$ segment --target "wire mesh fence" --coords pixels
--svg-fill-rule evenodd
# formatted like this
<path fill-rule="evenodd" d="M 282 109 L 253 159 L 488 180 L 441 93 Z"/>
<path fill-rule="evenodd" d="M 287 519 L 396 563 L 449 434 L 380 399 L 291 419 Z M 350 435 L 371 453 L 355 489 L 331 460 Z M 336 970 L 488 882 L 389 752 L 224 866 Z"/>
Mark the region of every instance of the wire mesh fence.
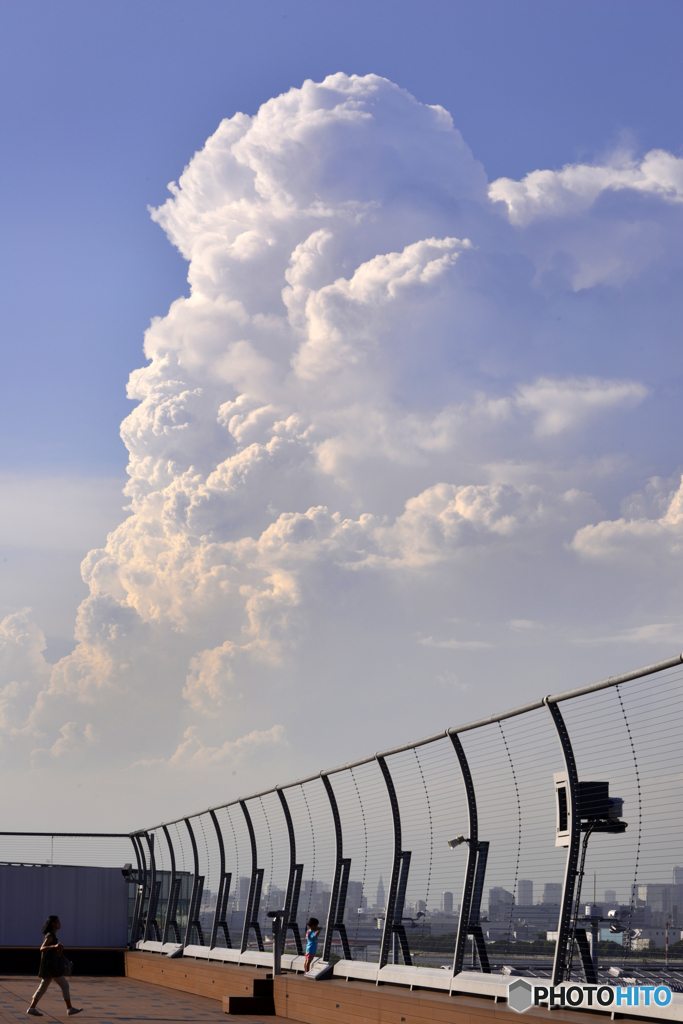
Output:
<path fill-rule="evenodd" d="M 284 954 L 303 954 L 307 921 L 320 921 L 322 959 L 410 969 L 446 967 L 451 975 L 467 970 L 491 971 L 524 967 L 562 979 L 583 976 L 587 982 L 604 965 L 683 964 L 683 767 L 680 753 L 683 718 L 683 666 L 679 658 L 570 693 L 563 694 L 290 784 L 127 837 L 1 836 L 4 863 L 122 865 L 131 861 L 130 942 L 173 943 L 187 951 L 220 950 L 258 956 L 274 950 L 268 913 L 284 912 Z"/>

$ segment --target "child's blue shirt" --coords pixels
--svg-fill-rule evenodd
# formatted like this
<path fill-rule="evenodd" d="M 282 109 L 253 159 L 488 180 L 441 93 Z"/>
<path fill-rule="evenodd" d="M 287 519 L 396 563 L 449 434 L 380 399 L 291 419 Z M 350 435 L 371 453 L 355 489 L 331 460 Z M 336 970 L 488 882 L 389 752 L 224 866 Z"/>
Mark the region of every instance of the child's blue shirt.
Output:
<path fill-rule="evenodd" d="M 306 933 L 307 944 L 306 947 L 306 954 L 317 954 L 317 946 L 318 936 L 314 930 L 308 929 Z"/>

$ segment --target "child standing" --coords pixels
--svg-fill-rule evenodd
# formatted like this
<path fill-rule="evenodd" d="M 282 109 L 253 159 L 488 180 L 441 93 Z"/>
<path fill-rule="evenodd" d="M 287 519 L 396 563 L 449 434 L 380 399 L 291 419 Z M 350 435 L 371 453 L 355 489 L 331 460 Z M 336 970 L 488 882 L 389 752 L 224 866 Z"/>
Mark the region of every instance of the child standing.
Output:
<path fill-rule="evenodd" d="M 304 965 L 304 972 L 309 973 L 313 960 L 317 953 L 317 942 L 320 931 L 319 920 L 312 916 L 308 921 L 305 935 L 306 939 L 306 951 Z"/>

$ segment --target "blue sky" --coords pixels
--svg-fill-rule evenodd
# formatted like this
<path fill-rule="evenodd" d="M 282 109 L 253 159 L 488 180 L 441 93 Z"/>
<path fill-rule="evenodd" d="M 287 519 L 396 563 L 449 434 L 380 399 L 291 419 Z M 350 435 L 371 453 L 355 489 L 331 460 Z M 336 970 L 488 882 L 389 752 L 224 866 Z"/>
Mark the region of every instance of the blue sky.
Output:
<path fill-rule="evenodd" d="M 683 645 L 683 501 L 680 410 L 683 181 L 679 2 L 278 3 L 35 3 L 30 0 L 2 9 L 3 189 L 0 567 L 0 769 L 16 827 L 22 827 L 48 771 L 75 778 L 128 828 L 131 813 L 164 817 L 183 812 L 200 787 L 207 804 L 536 697 L 668 656 Z M 328 695 L 339 694 L 337 732 L 328 735 Z M 84 800 L 84 824 L 93 825 L 94 805 Z"/>
<path fill-rule="evenodd" d="M 186 268 L 145 211 L 166 198 L 166 188 L 223 118 L 241 110 L 252 115 L 270 97 L 333 72 L 384 74 L 423 101 L 444 105 L 491 179 L 598 158 L 625 137 L 641 152 L 659 146 L 678 154 L 681 144 L 681 5 L 676 2 L 504 0 L 476 2 L 324 2 L 264 0 L 207 2 L 38 2 L 3 5 L 0 72 L 4 102 L 2 309 L 3 364 L 1 416 L 4 468 L 14 472 L 74 471 L 87 474 L 121 474 L 127 460 L 117 427 L 131 407 L 123 395 L 128 373 L 140 363 L 142 331 L 186 288 Z"/>

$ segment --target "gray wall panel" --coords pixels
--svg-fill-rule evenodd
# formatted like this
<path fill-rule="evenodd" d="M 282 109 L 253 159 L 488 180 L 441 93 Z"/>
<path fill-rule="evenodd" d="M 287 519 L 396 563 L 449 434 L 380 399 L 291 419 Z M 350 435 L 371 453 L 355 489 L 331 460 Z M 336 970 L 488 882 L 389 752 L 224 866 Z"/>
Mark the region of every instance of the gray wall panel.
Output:
<path fill-rule="evenodd" d="M 127 944 L 128 887 L 119 868 L 55 866 L 28 866 L 0 865 L 0 946 L 32 946 L 41 944 L 41 929 L 48 915 L 59 915 L 62 925 L 58 937 L 68 946 L 90 946 L 121 947 Z"/>

